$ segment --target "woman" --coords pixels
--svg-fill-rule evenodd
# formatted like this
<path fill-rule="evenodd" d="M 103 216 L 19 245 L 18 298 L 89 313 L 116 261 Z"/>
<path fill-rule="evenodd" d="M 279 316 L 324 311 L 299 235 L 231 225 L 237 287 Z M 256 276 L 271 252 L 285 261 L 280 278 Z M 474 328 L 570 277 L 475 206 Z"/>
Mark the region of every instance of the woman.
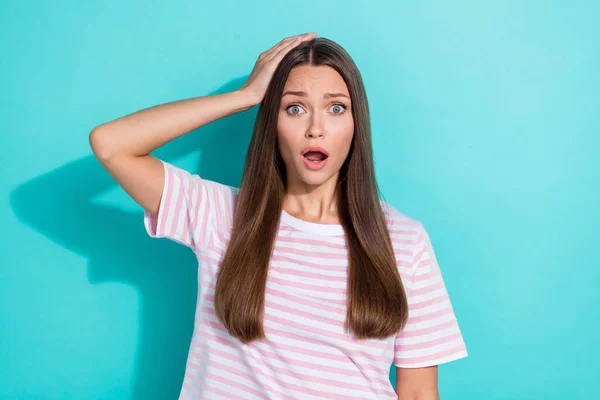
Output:
<path fill-rule="evenodd" d="M 247 82 L 235 92 L 184 100 L 146 109 L 96 127 L 89 137 L 94 154 L 126 192 L 144 208 L 144 223 L 149 236 L 169 238 L 191 248 L 198 256 L 200 275 L 195 326 L 180 398 L 225 399 L 437 399 L 437 364 L 468 356 L 427 232 L 420 222 L 404 215 L 380 199 L 374 173 L 368 105 L 360 73 L 347 53 L 338 44 L 312 33 L 287 38 L 261 54 Z M 260 103 L 240 189 L 209 181 L 150 155 L 151 151 L 199 127 Z M 392 362 L 397 368 L 397 386 L 395 394 L 388 375 Z"/>

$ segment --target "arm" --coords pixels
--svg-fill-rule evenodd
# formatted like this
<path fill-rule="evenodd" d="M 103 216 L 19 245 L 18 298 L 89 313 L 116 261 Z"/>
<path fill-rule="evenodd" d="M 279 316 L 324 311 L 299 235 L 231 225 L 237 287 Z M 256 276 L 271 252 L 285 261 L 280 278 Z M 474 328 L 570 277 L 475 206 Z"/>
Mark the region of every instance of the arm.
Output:
<path fill-rule="evenodd" d="M 420 368 L 396 368 L 396 392 L 398 395 L 398 400 L 439 400 L 438 385 L 438 365 Z"/>
<path fill-rule="evenodd" d="M 203 97 L 181 100 L 148 108 L 98 126 L 92 130 L 89 139 L 93 153 L 102 165 L 132 198 L 145 209 L 154 214 L 158 212 L 159 204 L 164 183 L 164 171 L 160 161 L 149 153 L 167 143 L 191 131 L 209 123 L 235 113 L 251 108 L 257 102 L 241 90 L 233 92 Z"/>
<path fill-rule="evenodd" d="M 415 237 L 411 263 L 412 271 L 406 275 L 409 316 L 406 326 L 396 334 L 394 364 L 397 368 L 397 384 L 396 389 L 399 399 L 435 400 L 439 399 L 438 388 L 438 365 L 467 357 L 467 351 L 442 275 L 429 235 L 422 224 L 418 223 L 414 233 Z"/>
<path fill-rule="evenodd" d="M 275 69 L 285 54 L 303 41 L 313 39 L 315 34 L 306 34 L 286 38 L 260 55 L 248 80 L 242 88 L 233 92 L 203 97 L 187 99 L 151 107 L 100 125 L 92 130 L 89 139 L 92 150 L 102 165 L 131 197 L 146 210 L 152 214 L 158 213 L 165 180 L 164 171 L 161 161 L 150 155 L 152 151 L 177 138 L 202 126 L 235 113 L 247 110 L 262 101 Z"/>

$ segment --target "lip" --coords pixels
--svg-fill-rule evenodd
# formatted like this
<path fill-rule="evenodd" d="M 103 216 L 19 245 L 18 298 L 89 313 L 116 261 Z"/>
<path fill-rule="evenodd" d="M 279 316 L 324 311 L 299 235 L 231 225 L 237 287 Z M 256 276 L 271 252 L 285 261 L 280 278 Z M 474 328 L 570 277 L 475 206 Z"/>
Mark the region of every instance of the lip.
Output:
<path fill-rule="evenodd" d="M 302 160 L 307 167 L 312 170 L 319 170 L 325 167 L 329 159 L 329 154 L 326 150 L 321 147 L 317 146 L 310 146 L 303 149 L 301 155 Z M 316 152 L 320 152 L 328 156 L 324 160 L 317 162 L 310 161 L 303 155 L 312 151 Z"/>
<path fill-rule="evenodd" d="M 329 157 L 329 153 L 324 149 L 321 147 L 315 146 L 311 146 L 303 149 L 301 155 L 303 156 L 308 152 L 313 151 L 317 152 L 321 152 L 327 156 L 328 157 Z"/>
<path fill-rule="evenodd" d="M 312 170 L 319 170 L 323 168 L 327 163 L 329 159 L 330 158 L 327 158 L 323 160 L 318 162 L 314 162 L 310 161 L 303 156 L 301 156 L 302 160 L 307 167 Z"/>

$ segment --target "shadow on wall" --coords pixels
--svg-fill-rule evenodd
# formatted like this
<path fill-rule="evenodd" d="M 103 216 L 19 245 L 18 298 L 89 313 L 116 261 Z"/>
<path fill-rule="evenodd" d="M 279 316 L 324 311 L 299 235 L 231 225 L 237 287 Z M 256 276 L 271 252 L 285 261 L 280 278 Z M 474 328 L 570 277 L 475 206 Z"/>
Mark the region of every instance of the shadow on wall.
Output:
<path fill-rule="evenodd" d="M 88 259 L 88 278 L 91 283 L 117 282 L 135 287 L 140 294 L 139 335 L 135 358 L 133 399 L 166 398 L 177 398 L 181 387 L 193 326 L 197 288 L 197 260 L 189 249 L 165 239 L 160 240 L 149 238 L 144 232 L 142 212 L 125 212 L 118 208 L 93 204 L 92 198 L 117 184 L 92 155 L 65 165 L 29 181 L 17 188 L 11 195 L 11 205 L 20 220 L 54 242 Z M 238 187 L 243 170 L 246 153 L 251 136 L 257 107 L 216 121 L 177 139 L 153 152 L 156 157 L 168 161 L 198 150 L 203 151 L 197 171 L 203 178 Z M 212 94 L 229 92 L 240 88 L 248 77 L 244 77 L 229 82 Z M 86 131 L 80 135 L 87 141 Z"/>

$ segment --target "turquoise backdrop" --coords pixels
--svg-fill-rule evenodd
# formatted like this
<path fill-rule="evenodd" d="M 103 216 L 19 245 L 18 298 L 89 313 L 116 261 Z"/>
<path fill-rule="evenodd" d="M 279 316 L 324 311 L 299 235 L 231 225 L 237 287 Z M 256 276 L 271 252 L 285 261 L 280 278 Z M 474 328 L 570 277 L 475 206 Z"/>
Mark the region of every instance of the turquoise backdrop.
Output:
<path fill-rule="evenodd" d="M 598 229 L 600 222 L 600 99 L 599 2 L 590 1 L 298 1 L 97 1 L 93 2 L 4 0 L 0 5 L 1 150 L 0 195 L 0 399 L 166 399 L 178 396 L 191 335 L 197 286 L 195 258 L 190 251 L 172 242 L 148 238 L 144 232 L 141 208 L 130 200 L 92 156 L 87 135 L 98 124 L 155 104 L 238 89 L 245 81 L 259 53 L 288 35 L 312 31 L 341 43 L 354 58 L 363 75 L 371 108 L 376 171 L 385 199 L 406 214 L 422 221 L 430 233 L 470 356 L 439 368 L 442 400 L 501 399 L 599 399 L 600 319 Z M 256 108 L 208 125 L 159 149 L 155 155 L 211 179 L 238 185 Z"/>

